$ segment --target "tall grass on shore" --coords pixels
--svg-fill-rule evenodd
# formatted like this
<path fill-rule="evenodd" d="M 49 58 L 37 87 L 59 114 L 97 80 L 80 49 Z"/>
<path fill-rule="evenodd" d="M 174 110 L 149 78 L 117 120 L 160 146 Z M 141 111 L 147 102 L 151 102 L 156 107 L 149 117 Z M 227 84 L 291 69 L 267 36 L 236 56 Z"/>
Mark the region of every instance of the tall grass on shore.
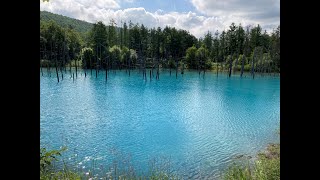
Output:
<path fill-rule="evenodd" d="M 63 160 L 63 165 L 62 169 L 55 166 L 55 162 L 60 161 L 59 157 L 61 156 L 62 152 L 66 150 L 66 148 L 62 148 L 59 150 L 48 150 L 44 148 L 40 148 L 40 180 L 56 180 L 60 179 L 67 180 L 75 180 L 86 179 L 91 180 L 95 179 L 122 180 L 143 180 L 147 179 L 154 180 L 171 180 L 180 179 L 176 173 L 172 171 L 170 159 L 160 157 L 160 159 L 156 158 L 150 160 L 148 165 L 148 169 L 146 173 L 142 171 L 141 172 L 133 167 L 130 158 L 123 157 L 119 160 L 114 160 L 109 168 L 97 168 L 93 159 L 92 163 L 92 167 L 86 172 L 82 172 L 80 169 L 76 170 L 71 168 Z M 96 170 L 99 169 L 99 172 Z M 97 174 L 100 173 L 100 175 Z"/>
<path fill-rule="evenodd" d="M 224 176 L 224 180 L 239 180 L 237 179 L 246 180 L 280 180 L 280 144 L 270 144 L 267 148 L 266 152 L 260 153 L 258 155 L 257 159 L 252 166 L 249 163 L 245 164 L 237 164 L 235 163 L 229 167 Z"/>

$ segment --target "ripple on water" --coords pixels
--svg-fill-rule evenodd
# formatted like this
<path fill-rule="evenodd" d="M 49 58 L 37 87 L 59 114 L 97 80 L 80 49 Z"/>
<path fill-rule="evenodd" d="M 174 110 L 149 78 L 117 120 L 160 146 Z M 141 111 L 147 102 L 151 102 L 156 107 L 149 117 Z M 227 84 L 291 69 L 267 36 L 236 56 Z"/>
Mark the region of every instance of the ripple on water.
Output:
<path fill-rule="evenodd" d="M 206 73 L 205 78 L 199 77 L 198 73 L 188 71 L 176 79 L 174 72 L 171 77 L 168 72 L 161 72 L 160 80 L 144 81 L 138 71 L 132 71 L 130 78 L 124 71 L 108 74 L 108 81 L 105 82 L 105 72 L 99 73 L 98 78 L 89 74 L 85 77 L 80 75 L 74 80 L 65 78 L 57 84 L 55 75 L 50 77 L 45 72 L 40 82 L 40 144 L 54 148 L 58 148 L 63 145 L 67 145 L 69 149 L 66 153 L 70 155 L 78 154 L 77 159 L 82 167 L 89 168 L 93 158 L 99 164 L 110 164 L 113 158 L 119 158 L 121 152 L 131 155 L 134 166 L 146 169 L 149 160 L 154 157 L 167 156 L 171 157 L 172 166 L 183 174 L 186 179 L 217 179 L 225 167 L 232 162 L 233 158 L 242 154 L 252 155 L 265 147 L 269 142 L 279 142 L 279 137 L 273 133 L 278 129 L 280 116 L 279 78 L 260 77 L 255 79 L 234 77 L 228 78 L 220 73 L 217 79 L 216 73 Z M 70 76 L 69 71 L 64 77 Z"/>

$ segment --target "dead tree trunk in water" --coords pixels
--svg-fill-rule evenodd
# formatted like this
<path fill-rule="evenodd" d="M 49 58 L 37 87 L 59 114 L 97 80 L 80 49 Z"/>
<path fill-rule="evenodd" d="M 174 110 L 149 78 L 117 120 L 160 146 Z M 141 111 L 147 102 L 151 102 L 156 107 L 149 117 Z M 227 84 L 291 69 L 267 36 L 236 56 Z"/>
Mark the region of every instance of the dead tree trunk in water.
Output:
<path fill-rule="evenodd" d="M 55 59 L 54 57 L 55 61 L 55 65 L 56 73 L 58 82 L 59 84 L 59 79 L 57 65 L 57 56 L 55 51 Z M 52 41 L 51 43 L 51 50 L 52 48 Z"/>
<path fill-rule="evenodd" d="M 42 54 L 43 52 L 42 58 L 41 57 L 41 52 L 40 55 L 40 66 L 41 72 L 41 76 L 43 76 L 42 65 L 43 63 L 41 59 L 42 59 L 43 59 L 44 59 L 45 54 L 44 56 L 45 52 L 43 49 Z M 40 48 L 40 50 L 41 50 L 41 49 Z"/>
<path fill-rule="evenodd" d="M 59 63 L 59 67 L 61 75 L 61 80 L 63 80 L 63 60 L 62 62 L 63 58 L 63 48 L 61 51 L 57 51 L 60 52 L 59 55 L 59 58 L 61 63 Z M 61 57 L 60 54 L 60 53 L 61 53 Z"/>
<path fill-rule="evenodd" d="M 220 65 L 221 67 L 221 73 L 223 73 L 224 69 L 224 65 L 222 61 Z"/>
<path fill-rule="evenodd" d="M 56 73 L 58 82 L 59 84 L 59 78 L 57 64 L 57 56 L 55 56 L 55 65 Z"/>
<path fill-rule="evenodd" d="M 72 72 L 71 68 L 72 62 L 70 61 L 72 61 L 68 53 L 68 57 L 67 55 L 69 62 L 69 67 L 70 75 Z M 71 74 L 71 76 L 72 76 L 72 75 Z"/>
<path fill-rule="evenodd" d="M 251 74 L 253 77 L 254 80 L 254 65 L 255 55 L 255 51 L 254 49 L 252 61 Z"/>
<path fill-rule="evenodd" d="M 47 66 L 47 70 L 49 77 L 51 77 L 50 66 L 48 62 Z"/>
<path fill-rule="evenodd" d="M 130 76 L 131 64 L 131 55 L 129 58 L 129 71 L 128 69 L 129 73 L 129 78 Z"/>
<path fill-rule="evenodd" d="M 204 66 L 203 78 L 204 80 L 206 69 L 206 67 Z"/>
<path fill-rule="evenodd" d="M 41 73 L 42 77 L 43 75 L 42 66 L 42 62 L 40 61 Z"/>
<path fill-rule="evenodd" d="M 234 75 L 237 70 L 238 58 L 239 60 L 239 54 L 237 52 L 236 56 L 236 60 L 235 64 L 233 68 L 233 74 L 234 72 Z"/>
<path fill-rule="evenodd" d="M 184 71 L 184 60 L 182 63 L 182 70 L 181 73 L 183 77 Z"/>
<path fill-rule="evenodd" d="M 96 53 L 96 64 L 95 62 L 96 69 L 95 67 L 96 71 L 96 79 L 97 77 L 97 73 L 98 59 L 98 48 L 97 50 L 98 46 L 97 44 Z"/>
<path fill-rule="evenodd" d="M 242 59 L 241 72 L 240 76 L 242 77 L 244 68 L 245 55 L 243 53 Z"/>
<path fill-rule="evenodd" d="M 159 62 L 160 58 L 158 56 L 157 58 L 157 70 L 156 79 L 160 80 L 159 79 Z"/>
<path fill-rule="evenodd" d="M 91 77 L 92 75 L 92 65 L 91 56 L 89 57 L 90 63 Z"/>
<path fill-rule="evenodd" d="M 62 78 L 61 76 L 62 79 L 60 80 L 63 80 L 63 73 L 61 65 L 60 66 L 60 70 L 61 74 Z"/>
<path fill-rule="evenodd" d="M 178 68 L 178 62 L 176 58 L 176 78 L 177 80 Z"/>
<path fill-rule="evenodd" d="M 218 68 L 219 70 L 218 63 L 218 56 L 216 59 L 216 74 L 218 78 Z"/>
<path fill-rule="evenodd" d="M 101 44 L 99 44 L 99 48 L 100 58 L 99 65 L 98 74 L 100 70 L 101 67 L 102 69 L 102 62 L 101 49 Z"/>
<path fill-rule="evenodd" d="M 200 77 L 200 58 L 198 58 L 198 73 Z"/>
<path fill-rule="evenodd" d="M 85 59 L 84 66 L 85 78 L 86 78 L 87 65 L 87 61 Z M 81 58 L 81 62 L 83 62 L 83 56 L 81 55 L 80 54 Z"/>
<path fill-rule="evenodd" d="M 147 78 L 146 71 L 147 73 L 146 68 L 146 59 L 147 58 L 143 57 L 144 63 L 144 71 L 145 79 L 147 82 Z"/>
<path fill-rule="evenodd" d="M 232 54 L 229 65 L 229 78 L 231 76 L 232 68 L 232 63 L 233 59 L 232 61 L 233 57 L 233 54 Z"/>
<path fill-rule="evenodd" d="M 106 67 L 106 82 L 108 78 L 108 63 L 107 56 L 105 61 Z"/>
<path fill-rule="evenodd" d="M 75 58 L 75 62 L 76 72 L 76 79 L 77 77 L 77 60 Z"/>

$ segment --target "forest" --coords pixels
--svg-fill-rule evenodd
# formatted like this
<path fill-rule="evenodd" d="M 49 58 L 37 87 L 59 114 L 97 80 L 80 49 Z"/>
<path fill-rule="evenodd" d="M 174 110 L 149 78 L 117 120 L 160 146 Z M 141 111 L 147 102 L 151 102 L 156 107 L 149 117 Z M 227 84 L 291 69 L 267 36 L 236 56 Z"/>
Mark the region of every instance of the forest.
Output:
<path fill-rule="evenodd" d="M 112 18 L 107 25 L 100 21 L 92 25 L 92 28 L 87 31 L 83 30 L 79 31 L 79 22 L 74 26 L 69 24 L 61 26 L 57 19 L 44 18 L 40 18 L 40 60 L 41 72 L 43 67 L 47 67 L 50 72 L 50 67 L 54 68 L 59 82 L 59 70 L 63 77 L 63 72 L 72 66 L 86 70 L 94 70 L 98 73 L 102 70 L 121 69 L 129 70 L 134 69 L 142 70 L 144 78 L 147 73 L 147 68 L 151 68 L 152 72 L 156 70 L 156 78 L 159 78 L 159 68 L 166 68 L 174 70 L 177 76 L 178 72 L 183 74 L 185 69 L 194 69 L 200 72 L 205 72 L 210 70 L 216 72 L 227 72 L 230 77 L 232 73 L 239 72 L 241 76 L 245 72 L 250 72 L 254 78 L 254 73 L 280 73 L 280 25 L 270 33 L 260 27 L 260 25 L 243 27 L 241 24 L 237 25 L 233 22 L 227 30 L 220 32 L 215 30 L 214 34 L 208 31 L 203 38 L 197 38 L 188 31 L 167 26 L 165 28 L 157 27 L 149 28 L 141 24 L 129 22 L 124 22 L 118 26 Z"/>

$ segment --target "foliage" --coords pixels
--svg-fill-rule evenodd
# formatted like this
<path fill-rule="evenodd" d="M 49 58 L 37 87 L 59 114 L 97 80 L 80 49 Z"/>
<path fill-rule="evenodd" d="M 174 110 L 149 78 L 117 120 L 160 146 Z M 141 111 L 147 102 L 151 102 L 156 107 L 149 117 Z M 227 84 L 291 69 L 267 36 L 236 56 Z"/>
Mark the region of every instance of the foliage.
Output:
<path fill-rule="evenodd" d="M 92 61 L 94 57 L 93 54 L 93 50 L 90 48 L 84 47 L 86 48 L 84 48 L 81 50 L 82 62 L 83 67 L 87 68 L 91 68 L 92 64 Z"/>
<path fill-rule="evenodd" d="M 266 152 L 258 154 L 258 158 L 255 162 L 252 168 L 249 164 L 245 165 L 240 165 L 235 163 L 229 167 L 224 176 L 224 179 L 229 180 L 233 179 L 254 180 L 279 180 L 280 178 L 280 144 L 273 144 L 269 145 Z"/>
<path fill-rule="evenodd" d="M 111 64 L 116 63 L 121 61 L 121 50 L 119 46 L 114 45 L 111 49 L 110 47 L 109 53 L 110 51 L 110 62 L 113 63 Z"/>
<path fill-rule="evenodd" d="M 197 63 L 196 58 L 197 48 L 195 46 L 191 46 L 193 47 L 188 48 L 186 52 L 186 61 L 188 65 L 189 68 L 196 68 L 198 65 L 198 61 Z"/>
<path fill-rule="evenodd" d="M 162 29 L 159 27 L 150 29 L 141 24 L 133 24 L 131 21 L 117 24 L 111 19 L 108 25 L 100 21 L 94 24 L 89 23 L 83 26 L 86 30 L 75 28 L 80 24 L 85 22 L 42 11 L 40 13 L 40 59 L 45 59 L 53 62 L 57 61 L 58 65 L 65 66 L 70 60 L 79 59 L 80 50 L 85 47 L 93 49 L 93 62 L 103 68 L 108 64 L 110 68 L 120 68 L 129 62 L 134 66 L 139 65 L 143 68 L 147 64 L 159 62 L 162 67 L 174 67 L 177 65 L 181 67 L 182 61 L 186 60 L 187 68 L 203 70 L 212 68 L 212 62 L 226 64 L 231 61 L 235 67 L 234 70 L 239 70 L 238 65 L 242 65 L 242 56 L 245 56 L 244 66 L 246 71 L 249 63 L 255 65 L 253 70 L 261 72 L 280 71 L 280 26 L 270 34 L 265 31 L 258 25 L 254 27 L 248 26 L 245 28 L 240 24 L 231 23 L 228 29 L 221 32 L 217 31 L 213 34 L 208 31 L 203 38 L 198 39 L 187 31 L 167 26 Z M 128 49 L 132 52 L 136 51 L 136 56 L 129 56 Z M 256 58 L 253 58 L 253 51 L 260 51 Z"/>
<path fill-rule="evenodd" d="M 71 18 L 61 15 L 60 15 L 45 11 L 40 11 L 40 20 L 43 21 L 53 21 L 63 28 L 71 28 L 83 35 L 84 35 L 84 33 L 89 31 L 93 26 L 93 24 L 88 22 Z"/>

